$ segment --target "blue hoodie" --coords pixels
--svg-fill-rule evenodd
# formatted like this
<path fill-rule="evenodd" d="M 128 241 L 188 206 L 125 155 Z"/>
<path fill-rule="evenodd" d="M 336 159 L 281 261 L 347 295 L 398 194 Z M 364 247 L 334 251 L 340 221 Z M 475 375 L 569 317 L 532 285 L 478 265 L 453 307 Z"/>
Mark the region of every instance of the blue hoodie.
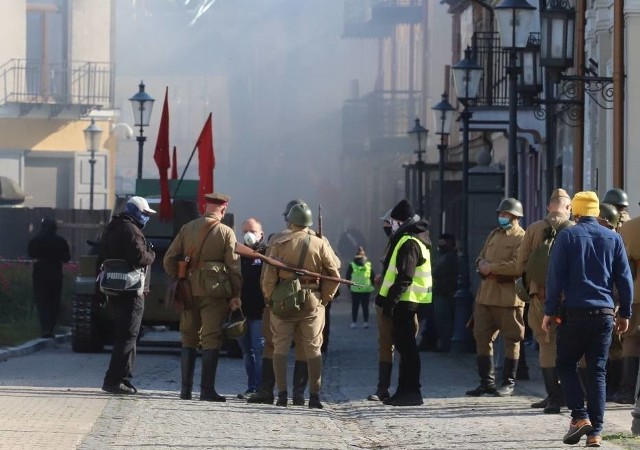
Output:
<path fill-rule="evenodd" d="M 633 293 L 632 276 L 623 242 L 619 234 L 600 225 L 594 217 L 582 217 L 574 227 L 570 227 L 559 233 L 552 248 L 549 268 L 546 281 L 546 296 L 544 308 L 545 316 L 557 316 L 560 296 L 564 293 L 565 298 L 563 304 L 564 308 L 614 308 L 613 293 L 614 283 L 618 290 L 620 307 L 619 315 L 624 318 L 630 318 Z"/>

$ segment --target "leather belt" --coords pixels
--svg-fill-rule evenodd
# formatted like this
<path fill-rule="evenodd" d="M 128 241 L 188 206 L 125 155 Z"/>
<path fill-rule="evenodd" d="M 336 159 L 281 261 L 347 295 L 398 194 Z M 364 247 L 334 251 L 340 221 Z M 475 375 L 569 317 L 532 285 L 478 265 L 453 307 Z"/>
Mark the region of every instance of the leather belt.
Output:
<path fill-rule="evenodd" d="M 606 316 L 604 315 L 612 316 L 616 315 L 613 308 L 569 308 L 564 310 L 567 318 L 577 319 L 575 318 L 587 318 L 595 316 Z"/>
<path fill-rule="evenodd" d="M 514 282 L 517 277 L 508 275 L 500 275 L 491 273 L 487 278 L 494 280 L 498 283 L 514 283 Z"/>

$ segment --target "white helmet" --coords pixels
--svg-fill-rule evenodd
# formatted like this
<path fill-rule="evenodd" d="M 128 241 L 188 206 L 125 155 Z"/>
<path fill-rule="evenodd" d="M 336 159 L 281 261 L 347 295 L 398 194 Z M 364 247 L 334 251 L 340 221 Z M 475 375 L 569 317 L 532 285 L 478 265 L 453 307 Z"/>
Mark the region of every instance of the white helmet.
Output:
<path fill-rule="evenodd" d="M 134 196 L 129 198 L 127 202 L 128 204 L 132 204 L 134 206 L 140 211 L 145 214 L 149 215 L 150 214 L 155 214 L 156 212 L 155 210 L 151 209 L 146 199 L 142 197 L 138 196 Z"/>

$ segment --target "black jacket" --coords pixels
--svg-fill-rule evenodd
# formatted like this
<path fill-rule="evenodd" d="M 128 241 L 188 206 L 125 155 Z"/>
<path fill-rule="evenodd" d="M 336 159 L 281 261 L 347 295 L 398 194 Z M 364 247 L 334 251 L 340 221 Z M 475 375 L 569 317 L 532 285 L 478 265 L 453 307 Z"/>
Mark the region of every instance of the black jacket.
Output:
<path fill-rule="evenodd" d="M 432 270 L 433 284 L 433 291 L 434 295 L 440 295 L 448 297 L 452 297 L 456 291 L 458 271 L 458 256 L 455 250 L 450 250 L 441 254 Z"/>
<path fill-rule="evenodd" d="M 414 277 L 416 268 L 426 261 L 422 258 L 420 248 L 416 242 L 412 240 L 408 240 L 399 248 L 396 260 L 397 275 L 393 284 L 389 289 L 386 299 L 394 302 L 398 302 L 400 297 L 410 286 Z M 406 222 L 391 236 L 390 241 L 389 249 L 383 263 L 384 271 L 388 268 L 393 251 L 399 240 L 405 235 L 410 235 L 420 240 L 429 248 L 430 244 L 428 236 L 428 222 L 422 219 L 415 221 L 411 219 Z"/>
<path fill-rule="evenodd" d="M 101 245 L 99 255 L 99 264 L 106 259 L 120 259 L 128 261 L 133 268 L 140 268 L 148 266 L 152 264 L 155 258 L 155 254 L 148 244 L 144 235 L 132 218 L 125 214 L 121 214 L 113 216 L 111 221 L 107 226 L 101 240 Z M 147 271 L 147 280 L 149 277 L 149 271 Z"/>
<path fill-rule="evenodd" d="M 265 302 L 260 285 L 260 280 L 263 264 L 262 260 L 241 257 L 241 270 L 243 281 L 241 293 L 242 307 L 243 313 L 248 320 L 261 320 L 265 306 Z"/>
<path fill-rule="evenodd" d="M 36 259 L 33 271 L 35 277 L 58 278 L 62 278 L 62 264 L 70 260 L 70 252 L 68 242 L 53 230 L 41 230 L 35 237 L 31 239 L 28 245 L 28 253 L 29 257 Z"/>

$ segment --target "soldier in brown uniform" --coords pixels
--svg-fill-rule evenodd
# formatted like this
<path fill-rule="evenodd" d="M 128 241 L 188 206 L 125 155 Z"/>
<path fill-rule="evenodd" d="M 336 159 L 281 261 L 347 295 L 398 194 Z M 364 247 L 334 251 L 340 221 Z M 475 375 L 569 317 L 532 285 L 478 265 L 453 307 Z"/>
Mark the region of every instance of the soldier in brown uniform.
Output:
<path fill-rule="evenodd" d="M 202 367 L 200 400 L 224 402 L 226 399 L 215 392 L 215 380 L 222 335 L 222 325 L 227 317 L 229 309 L 235 310 L 241 307 L 240 299 L 242 280 L 238 255 L 234 251 L 236 240 L 235 234 L 231 228 L 221 223 L 227 208 L 229 197 L 220 193 L 205 194 L 206 210 L 203 216 L 184 225 L 166 252 L 163 262 L 165 270 L 169 276 L 176 277 L 178 273 L 178 263 L 188 257 L 188 279 L 192 296 L 191 302 L 185 305 L 181 313 L 180 326 L 182 345 L 182 384 L 180 399 L 191 399 L 196 352 L 199 345 L 202 349 Z"/>
<path fill-rule="evenodd" d="M 465 393 L 470 396 L 481 396 L 485 394 L 504 396 L 513 395 L 521 342 L 524 336 L 524 321 L 523 317 L 524 303 L 516 296 L 514 281 L 518 273 L 516 265 L 518 254 L 525 232 L 519 224 L 519 218 L 523 216 L 522 204 L 517 200 L 510 197 L 502 201 L 497 209 L 499 226 L 490 233 L 476 261 L 477 270 L 483 279 L 477 293 L 475 302 L 473 334 L 476 341 L 478 370 L 480 378 L 480 386 Z M 493 343 L 499 332 L 503 335 L 505 354 L 503 367 L 503 378 L 501 387 L 496 390 L 493 362 Z"/>
<path fill-rule="evenodd" d="M 556 331 L 554 325 L 548 333 L 542 330 L 541 325 L 544 314 L 545 288 L 543 284 L 527 277 L 526 270 L 531 254 L 540 247 L 548 236 L 549 228 L 556 230 L 573 223 L 569 221 L 571 206 L 571 198 L 564 189 L 555 189 L 552 193 L 547 208 L 548 214 L 544 219 L 534 222 L 528 226 L 518 254 L 517 267 L 517 272 L 523 275 L 526 281 L 530 300 L 527 319 L 528 323 L 539 346 L 539 363 L 541 368 L 547 396 L 544 400 L 532 404 L 532 408 L 544 408 L 545 413 L 558 414 L 563 403 L 563 393 L 558 378 L 555 366 L 556 354 Z"/>
<path fill-rule="evenodd" d="M 636 382 L 639 368 L 640 354 L 640 332 L 638 328 L 640 325 L 640 279 L 637 274 L 640 269 L 640 218 L 634 218 L 623 224 L 619 231 L 624 243 L 631 269 L 634 282 L 632 310 L 632 314 L 628 330 L 622 336 L 622 358 L 623 362 L 622 379 L 620 390 L 618 394 L 614 399 L 615 402 L 625 404 L 633 404 L 635 401 Z"/>
<path fill-rule="evenodd" d="M 627 193 L 623 190 L 618 188 L 614 188 L 607 191 L 601 203 L 605 203 L 613 205 L 618 211 L 620 215 L 617 226 L 616 231 L 618 231 L 623 224 L 631 219 L 631 218 L 628 212 L 628 205 L 629 205 Z"/>
<path fill-rule="evenodd" d="M 319 284 L 317 279 L 302 277 L 300 281 L 305 300 L 301 310 L 286 317 L 279 317 L 271 310 L 271 326 L 274 348 L 273 363 L 278 393 L 277 406 L 287 406 L 287 357 L 294 334 L 298 331 L 301 335 L 302 346 L 306 354 L 309 378 L 309 408 L 322 408 L 319 396 L 321 383 L 322 361 L 321 347 L 322 343 L 322 333 L 325 319 L 324 306 L 331 301 L 338 287 L 338 283 L 324 280 Z M 308 227 L 312 225 L 312 213 L 306 205 L 293 205 L 287 217 L 292 232 L 281 237 L 270 245 L 269 256 L 276 258 L 291 266 L 298 266 L 302 258 L 302 269 L 339 278 L 339 271 L 330 245 L 310 232 Z M 274 290 L 279 283 L 294 277 L 293 273 L 280 270 L 272 266 L 266 266 L 263 273 L 262 288 L 266 301 L 270 303 Z M 306 248 L 306 255 L 301 258 Z"/>

